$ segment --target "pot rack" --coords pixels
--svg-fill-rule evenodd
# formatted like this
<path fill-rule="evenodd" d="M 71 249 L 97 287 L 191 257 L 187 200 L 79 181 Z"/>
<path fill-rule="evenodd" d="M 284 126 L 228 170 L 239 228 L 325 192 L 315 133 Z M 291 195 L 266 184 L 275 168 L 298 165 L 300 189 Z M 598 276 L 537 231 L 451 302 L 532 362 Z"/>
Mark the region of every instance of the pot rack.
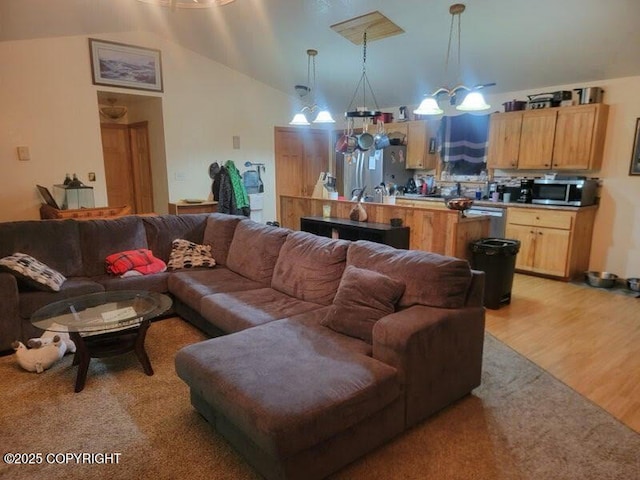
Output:
<path fill-rule="evenodd" d="M 353 96 L 345 114 L 345 117 L 352 119 L 359 118 L 367 119 L 375 117 L 381 114 L 378 104 L 366 73 L 367 32 L 363 32 L 363 51 L 362 74 L 354 92 Z M 352 109 L 359 91 L 362 86 L 362 107 L 359 107 Z M 375 109 L 370 109 L 366 106 L 367 96 L 367 87 L 375 104 Z"/>

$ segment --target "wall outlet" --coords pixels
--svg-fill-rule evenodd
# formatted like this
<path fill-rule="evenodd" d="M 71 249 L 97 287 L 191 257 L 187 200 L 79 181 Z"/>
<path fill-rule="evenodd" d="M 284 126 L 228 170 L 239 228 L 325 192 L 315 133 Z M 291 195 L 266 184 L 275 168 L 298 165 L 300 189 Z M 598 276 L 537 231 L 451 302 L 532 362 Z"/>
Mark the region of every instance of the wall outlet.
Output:
<path fill-rule="evenodd" d="M 177 181 L 184 181 L 186 180 L 186 176 L 185 172 L 179 171 L 181 172 L 175 172 L 174 175 L 174 180 Z"/>
<path fill-rule="evenodd" d="M 233 136 L 232 139 L 233 145 L 233 149 L 240 149 L 240 136 Z"/>
<path fill-rule="evenodd" d="M 88 180 L 91 182 L 95 182 L 96 180 L 96 176 L 95 172 L 89 172 L 88 175 Z"/>

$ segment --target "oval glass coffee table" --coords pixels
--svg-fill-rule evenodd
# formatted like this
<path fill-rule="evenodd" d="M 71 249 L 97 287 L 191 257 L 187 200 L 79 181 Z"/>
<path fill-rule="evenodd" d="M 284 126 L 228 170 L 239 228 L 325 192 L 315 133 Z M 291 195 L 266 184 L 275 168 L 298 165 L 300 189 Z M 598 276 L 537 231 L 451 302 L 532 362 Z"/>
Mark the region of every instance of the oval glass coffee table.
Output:
<path fill-rule="evenodd" d="M 31 318 L 31 323 L 39 329 L 57 332 L 68 332 L 77 347 L 72 365 L 78 365 L 75 392 L 81 392 L 84 387 L 90 359 L 117 355 L 134 350 L 147 375 L 153 375 L 153 370 L 144 347 L 146 333 L 152 319 L 166 312 L 172 305 L 171 297 L 163 294 L 145 291 L 116 290 L 106 292 L 94 293 L 70 298 L 49 304 L 36 311 Z"/>

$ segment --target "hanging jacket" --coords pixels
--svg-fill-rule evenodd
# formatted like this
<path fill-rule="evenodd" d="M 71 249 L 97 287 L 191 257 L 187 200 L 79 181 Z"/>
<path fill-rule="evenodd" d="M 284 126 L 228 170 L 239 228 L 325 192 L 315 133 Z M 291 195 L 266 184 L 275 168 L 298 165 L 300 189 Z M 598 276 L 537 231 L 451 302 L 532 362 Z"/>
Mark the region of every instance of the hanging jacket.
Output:
<path fill-rule="evenodd" d="M 249 198 L 240 174 L 233 161 L 229 159 L 225 164 L 224 168 L 226 169 L 231 182 L 235 204 L 237 210 L 237 214 L 241 214 L 246 216 L 250 216 L 250 207 Z"/>
<path fill-rule="evenodd" d="M 220 167 L 218 190 L 218 213 L 232 214 L 235 215 L 239 214 L 235 198 L 231 178 L 226 167 Z"/>

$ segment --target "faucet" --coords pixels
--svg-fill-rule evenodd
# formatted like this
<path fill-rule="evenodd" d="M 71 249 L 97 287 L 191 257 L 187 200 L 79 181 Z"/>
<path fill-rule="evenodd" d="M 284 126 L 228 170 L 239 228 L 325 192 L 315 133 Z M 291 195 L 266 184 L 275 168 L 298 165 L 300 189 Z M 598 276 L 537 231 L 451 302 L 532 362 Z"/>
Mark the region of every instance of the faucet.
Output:
<path fill-rule="evenodd" d="M 460 182 L 457 182 L 456 185 L 456 194 L 458 197 L 461 196 L 461 186 Z"/>

